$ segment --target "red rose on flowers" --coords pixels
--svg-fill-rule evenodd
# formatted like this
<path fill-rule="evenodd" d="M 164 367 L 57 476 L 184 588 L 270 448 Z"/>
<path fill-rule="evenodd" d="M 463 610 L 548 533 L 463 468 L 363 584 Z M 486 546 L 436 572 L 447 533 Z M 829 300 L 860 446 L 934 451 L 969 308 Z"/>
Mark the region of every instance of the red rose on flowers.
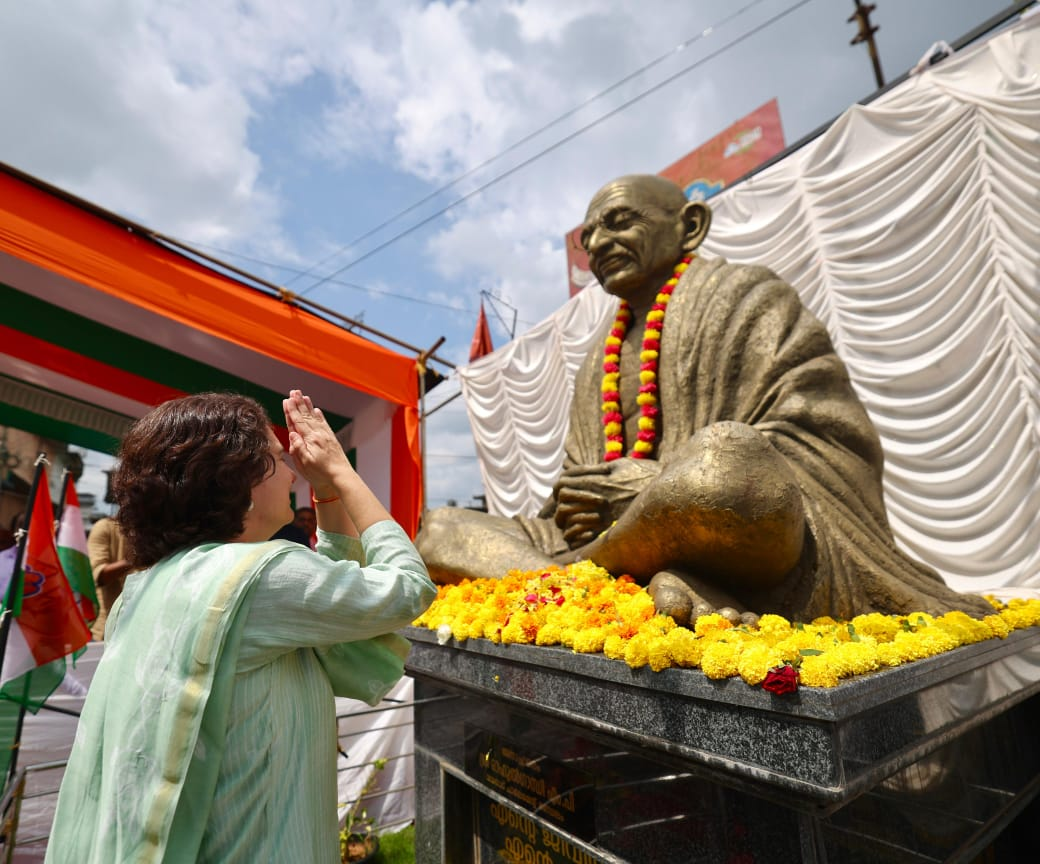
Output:
<path fill-rule="evenodd" d="M 766 690 L 777 695 L 782 695 L 797 691 L 799 680 L 799 673 L 795 667 L 787 664 L 769 669 L 761 687 Z"/>

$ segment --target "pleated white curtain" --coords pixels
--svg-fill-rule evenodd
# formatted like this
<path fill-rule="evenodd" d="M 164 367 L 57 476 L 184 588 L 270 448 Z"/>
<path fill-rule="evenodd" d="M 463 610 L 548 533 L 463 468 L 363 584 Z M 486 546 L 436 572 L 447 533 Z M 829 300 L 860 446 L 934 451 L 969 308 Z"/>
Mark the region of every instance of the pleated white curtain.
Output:
<path fill-rule="evenodd" d="M 502 515 L 535 514 L 548 496 L 563 462 L 567 416 L 573 391 L 573 378 L 587 352 L 598 348 L 591 342 L 601 320 L 616 308 L 616 302 L 596 285 L 593 290 L 583 290 L 554 314 L 502 348 L 458 371 L 479 458 L 489 512 Z"/>
<path fill-rule="evenodd" d="M 703 254 L 766 264 L 797 288 L 808 307 L 825 322 L 882 439 L 886 457 L 885 489 L 893 530 L 906 549 L 938 569 L 957 590 L 992 590 L 1013 586 L 1040 587 L 1040 16 L 1034 16 L 903 83 L 867 106 L 853 106 L 822 136 L 756 176 L 712 199 L 715 219 Z M 559 472 L 574 371 L 593 333 L 616 304 L 593 285 L 532 331 L 460 372 L 491 511 L 504 515 L 536 512 Z"/>

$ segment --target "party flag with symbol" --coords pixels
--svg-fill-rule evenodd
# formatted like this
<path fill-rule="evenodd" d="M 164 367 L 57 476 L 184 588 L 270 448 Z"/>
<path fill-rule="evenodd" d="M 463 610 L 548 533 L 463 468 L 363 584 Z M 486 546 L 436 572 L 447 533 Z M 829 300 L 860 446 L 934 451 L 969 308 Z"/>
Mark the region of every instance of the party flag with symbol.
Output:
<path fill-rule="evenodd" d="M 87 549 L 86 535 L 78 496 L 70 477 L 66 475 L 65 491 L 57 537 L 57 549 L 61 564 L 84 620 L 89 624 L 96 619 L 99 607 Z"/>
<path fill-rule="evenodd" d="M 19 573 L 15 573 L 7 594 L 12 617 L 0 672 L 0 686 L 32 669 L 63 657 L 85 646 L 90 640 L 91 636 L 63 571 L 57 550 L 53 522 L 53 509 L 44 470 L 38 482 L 29 521 L 23 562 Z"/>

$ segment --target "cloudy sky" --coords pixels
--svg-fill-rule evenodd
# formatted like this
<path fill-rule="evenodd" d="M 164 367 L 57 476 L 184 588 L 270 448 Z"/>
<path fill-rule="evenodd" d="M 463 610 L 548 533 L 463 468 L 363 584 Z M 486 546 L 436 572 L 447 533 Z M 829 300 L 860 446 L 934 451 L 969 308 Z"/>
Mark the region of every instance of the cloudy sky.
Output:
<path fill-rule="evenodd" d="M 768 100 L 777 97 L 786 141 L 792 144 L 876 89 L 865 45 L 850 46 L 852 0 L 487 0 L 480 2 L 311 0 L 7 0 L 0 4 L 0 160 L 291 289 L 422 349 L 446 338 L 440 357 L 465 363 L 482 290 L 497 298 L 490 322 L 496 347 L 508 340 L 514 314 L 519 335 L 568 299 L 563 234 L 581 220 L 589 196 L 606 181 L 629 172 L 657 172 Z M 939 40 L 952 42 L 1009 5 L 1003 0 L 875 0 L 881 66 L 889 81 L 907 71 Z M 460 398 L 429 417 L 429 504 L 466 503 L 482 489 L 463 403 Z M 459 390 L 451 378 L 429 396 L 432 408 Z"/>

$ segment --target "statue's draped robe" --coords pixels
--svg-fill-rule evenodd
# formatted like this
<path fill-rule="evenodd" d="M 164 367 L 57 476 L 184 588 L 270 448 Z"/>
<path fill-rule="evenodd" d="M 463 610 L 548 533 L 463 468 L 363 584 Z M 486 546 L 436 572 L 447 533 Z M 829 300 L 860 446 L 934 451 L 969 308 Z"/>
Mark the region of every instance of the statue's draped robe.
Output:
<path fill-rule="evenodd" d="M 737 421 L 760 431 L 786 460 L 800 485 L 810 535 L 801 560 L 779 591 L 743 598 L 754 611 L 795 615 L 802 621 L 825 614 L 847 618 L 863 612 L 946 611 L 951 608 L 982 611 L 985 600 L 953 593 L 933 570 L 912 560 L 896 547 L 885 514 L 881 483 L 883 457 L 880 442 L 823 325 L 803 305 L 794 289 L 764 267 L 727 264 L 723 259 L 695 259 L 680 280 L 668 305 L 662 334 L 658 376 L 660 409 L 658 458 L 664 465 L 676 449 L 702 428 L 721 421 Z M 601 463 L 604 445 L 601 417 L 601 351 L 591 351 L 576 376 L 564 466 Z M 560 530 L 552 523 L 553 501 L 537 519 L 520 519 L 536 545 L 553 555 L 565 548 Z"/>

